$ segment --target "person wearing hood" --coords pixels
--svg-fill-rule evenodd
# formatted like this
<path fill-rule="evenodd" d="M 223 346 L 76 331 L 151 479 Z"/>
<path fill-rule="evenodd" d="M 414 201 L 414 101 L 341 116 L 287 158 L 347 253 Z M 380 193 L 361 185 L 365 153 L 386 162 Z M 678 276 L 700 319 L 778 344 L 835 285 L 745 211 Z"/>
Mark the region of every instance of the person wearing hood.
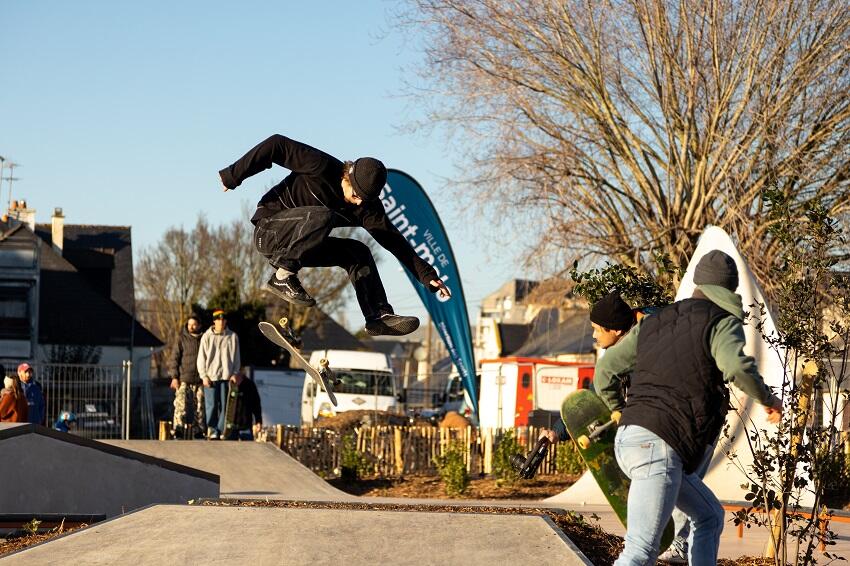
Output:
<path fill-rule="evenodd" d="M 188 318 L 185 326 L 182 330 L 175 345 L 171 361 L 171 388 L 175 390 L 174 407 L 174 413 L 171 432 L 173 438 L 203 438 L 206 428 L 204 387 L 198 370 L 197 361 L 202 332 L 200 320 L 197 314 L 192 313 Z"/>
<path fill-rule="evenodd" d="M 374 259 L 368 246 L 355 239 L 330 237 L 331 230 L 338 227 L 362 227 L 384 248 L 395 256 L 411 275 L 427 289 L 448 300 L 451 293 L 434 268 L 416 253 L 410 243 L 410 237 L 415 234 L 416 226 L 407 227 L 403 235 L 385 212 L 381 197 L 387 178 L 387 169 L 381 161 L 372 157 L 361 157 L 353 161 L 343 161 L 313 147 L 281 135 L 273 135 L 259 144 L 231 165 L 218 172 L 224 191 L 234 190 L 250 177 L 276 164 L 291 171 L 289 175 L 266 192 L 259 202 L 251 221 L 254 225 L 254 243 L 258 252 L 267 258 L 274 270 L 265 289 L 295 305 L 312 306 L 317 302 L 302 286 L 297 273 L 304 267 L 341 267 L 347 271 L 365 320 L 365 330 L 370 335 L 406 335 L 416 330 L 420 323 L 418 317 L 395 314 L 389 302 Z"/>
<path fill-rule="evenodd" d="M 672 304 L 643 319 L 618 343 L 610 348 L 596 366 L 596 387 L 611 408 L 622 412 L 615 441 L 615 452 L 619 466 L 631 480 L 628 503 L 627 530 L 624 549 L 614 566 L 655 564 L 663 530 L 675 506 L 685 513 L 691 524 L 689 559 L 692 566 L 715 565 L 724 519 L 724 511 L 718 500 L 696 472 L 719 435 L 729 410 L 728 384 L 732 384 L 763 405 L 771 422 L 778 422 L 782 407 L 781 402 L 764 383 L 753 358 L 744 354 L 743 310 L 741 297 L 734 292 L 738 285 L 738 273 L 734 260 L 725 253 L 715 250 L 705 255 L 696 266 L 694 281 L 697 286 L 692 297 Z M 628 397 L 623 399 L 620 386 L 610 386 L 620 375 L 630 375 Z"/>

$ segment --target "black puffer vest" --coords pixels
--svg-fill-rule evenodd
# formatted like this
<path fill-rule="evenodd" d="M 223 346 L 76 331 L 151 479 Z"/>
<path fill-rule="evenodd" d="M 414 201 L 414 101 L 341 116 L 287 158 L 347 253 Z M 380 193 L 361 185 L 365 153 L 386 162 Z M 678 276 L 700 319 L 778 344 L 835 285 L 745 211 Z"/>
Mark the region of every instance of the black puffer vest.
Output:
<path fill-rule="evenodd" d="M 692 473 L 698 465 L 707 446 L 716 439 L 725 421 L 729 403 L 729 393 L 710 351 L 711 331 L 716 323 L 731 314 L 707 299 L 687 299 L 668 306 L 643 321 L 638 339 L 637 359 L 620 425 L 638 425 L 651 431 L 668 443 L 681 457 L 685 473 Z"/>

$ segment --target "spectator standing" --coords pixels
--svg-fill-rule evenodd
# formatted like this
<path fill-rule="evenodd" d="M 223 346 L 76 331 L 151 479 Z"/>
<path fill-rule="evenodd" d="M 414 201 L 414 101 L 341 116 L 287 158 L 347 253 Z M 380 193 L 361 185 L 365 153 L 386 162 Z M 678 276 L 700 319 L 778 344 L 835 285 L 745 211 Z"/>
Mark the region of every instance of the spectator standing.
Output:
<path fill-rule="evenodd" d="M 213 313 L 213 325 L 201 336 L 197 361 L 197 369 L 203 383 L 206 413 L 207 433 L 209 439 L 219 439 L 224 429 L 225 408 L 229 379 L 239 373 L 241 362 L 238 336 L 227 327 L 226 314 L 222 309 L 215 309 Z"/>
<path fill-rule="evenodd" d="M 0 422 L 8 422 L 27 423 L 28 409 L 27 401 L 19 382 L 17 376 L 8 376 L 4 378 L 4 387 L 0 394 Z"/>
<path fill-rule="evenodd" d="M 181 331 L 174 349 L 171 366 L 171 388 L 175 390 L 174 407 L 174 414 L 172 424 L 172 437 L 177 438 L 202 438 L 206 430 L 205 403 L 204 389 L 197 364 L 202 331 L 199 317 L 193 313 L 188 318 L 185 326 Z"/>
<path fill-rule="evenodd" d="M 18 376 L 22 390 L 27 401 L 28 409 L 28 422 L 43 425 L 45 424 L 45 400 L 41 384 L 33 378 L 34 372 L 33 368 L 27 363 L 22 363 L 17 367 Z"/>
<path fill-rule="evenodd" d="M 254 382 L 240 372 L 230 378 L 230 383 L 237 388 L 236 413 L 234 430 L 226 440 L 253 440 L 262 428 L 262 413 L 260 396 Z"/>

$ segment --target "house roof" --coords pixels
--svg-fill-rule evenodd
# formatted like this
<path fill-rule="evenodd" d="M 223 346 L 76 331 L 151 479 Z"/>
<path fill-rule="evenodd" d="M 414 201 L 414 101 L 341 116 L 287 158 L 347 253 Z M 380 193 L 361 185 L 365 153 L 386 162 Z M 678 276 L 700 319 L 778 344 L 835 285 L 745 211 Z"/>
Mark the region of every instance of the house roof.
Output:
<path fill-rule="evenodd" d="M 501 347 L 500 357 L 510 355 L 517 350 L 522 347 L 527 340 L 530 334 L 531 326 L 526 324 L 515 324 L 501 323 L 497 325 L 500 339 Z"/>
<path fill-rule="evenodd" d="M 560 322 L 557 309 L 543 309 L 532 323 L 531 335 L 524 345 L 511 355 L 525 357 L 553 357 L 564 354 L 585 354 L 594 352 L 593 330 L 590 323 L 588 310 L 574 310 L 567 316 L 565 321 Z"/>
<path fill-rule="evenodd" d="M 363 350 L 368 348 L 331 317 L 322 311 L 317 309 L 317 319 L 316 324 L 304 329 L 301 336 L 304 350 L 310 352 L 317 350 L 330 349 Z"/>
<path fill-rule="evenodd" d="M 72 264 L 57 253 L 50 244 L 41 239 L 40 244 L 41 267 L 40 271 L 39 324 L 39 342 L 45 344 L 73 344 L 129 346 L 142 347 L 159 347 L 163 343 L 110 298 L 99 293 L 91 284 Z"/>
<path fill-rule="evenodd" d="M 131 239 L 131 227 L 124 226 L 87 225 L 65 224 L 63 229 L 64 233 L 62 257 L 72 264 L 94 289 L 107 296 L 128 313 L 132 314 L 134 309 L 134 282 Z M 52 229 L 50 224 L 36 224 L 35 233 L 47 244 L 52 245 Z"/>

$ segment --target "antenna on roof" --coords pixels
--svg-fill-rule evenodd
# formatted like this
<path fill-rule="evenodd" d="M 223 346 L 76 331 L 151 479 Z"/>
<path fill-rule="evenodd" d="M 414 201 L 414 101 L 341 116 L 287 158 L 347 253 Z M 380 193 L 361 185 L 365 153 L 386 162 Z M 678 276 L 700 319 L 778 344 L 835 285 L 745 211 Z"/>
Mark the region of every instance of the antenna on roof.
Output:
<path fill-rule="evenodd" d="M 9 170 L 9 176 L 4 178 L 0 176 L 0 186 L 2 186 L 2 180 L 9 180 L 9 194 L 8 205 L 11 209 L 12 199 L 12 182 L 21 179 L 13 176 L 14 169 L 20 165 L 14 162 L 9 162 L 6 166 Z"/>

